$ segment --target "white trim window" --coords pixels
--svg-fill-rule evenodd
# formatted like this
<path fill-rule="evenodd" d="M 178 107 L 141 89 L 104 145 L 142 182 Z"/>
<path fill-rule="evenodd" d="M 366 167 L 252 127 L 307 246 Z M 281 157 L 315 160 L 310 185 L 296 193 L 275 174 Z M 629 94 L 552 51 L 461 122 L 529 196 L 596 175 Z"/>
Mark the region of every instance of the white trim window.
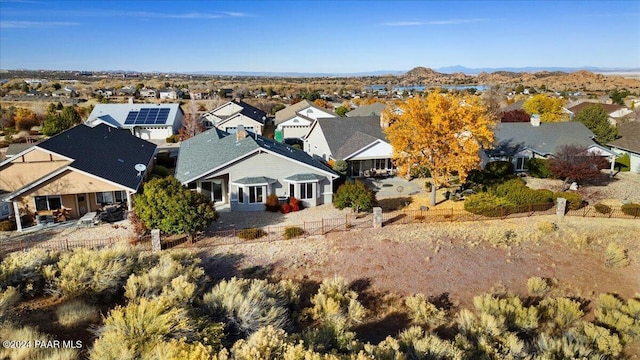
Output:
<path fill-rule="evenodd" d="M 36 212 L 37 211 L 56 210 L 62 208 L 61 196 L 57 195 L 51 196 L 36 196 L 34 199 Z"/>
<path fill-rule="evenodd" d="M 529 159 L 528 157 L 516 157 L 515 171 L 524 171 L 528 169 L 528 165 Z"/>
<path fill-rule="evenodd" d="M 264 186 L 249 186 L 249 202 L 250 204 L 255 203 L 263 203 L 265 202 L 264 191 Z"/>
<path fill-rule="evenodd" d="M 243 187 L 238 187 L 238 203 L 244 203 L 244 191 Z"/>
<path fill-rule="evenodd" d="M 96 202 L 97 205 L 106 204 L 111 204 L 125 202 L 127 198 L 125 191 L 116 191 L 112 192 L 95 192 Z"/>
<path fill-rule="evenodd" d="M 300 183 L 300 199 L 313 199 L 314 197 L 313 184 L 315 184 L 310 182 L 308 183 Z"/>

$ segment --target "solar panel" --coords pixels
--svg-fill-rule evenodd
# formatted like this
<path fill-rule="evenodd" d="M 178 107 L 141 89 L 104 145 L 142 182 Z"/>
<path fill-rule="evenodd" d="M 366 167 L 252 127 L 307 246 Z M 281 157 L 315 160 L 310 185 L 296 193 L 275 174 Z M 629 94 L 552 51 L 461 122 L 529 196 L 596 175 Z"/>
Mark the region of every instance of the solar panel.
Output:
<path fill-rule="evenodd" d="M 138 113 L 137 111 L 130 111 L 128 114 L 124 124 L 134 124 Z"/>
<path fill-rule="evenodd" d="M 161 109 L 160 110 L 157 117 L 155 121 L 155 124 L 166 124 L 170 110 L 171 109 Z"/>
<path fill-rule="evenodd" d="M 162 124 L 166 124 L 170 110 L 171 109 L 165 108 L 143 108 L 138 111 L 130 111 L 128 114 L 124 124 L 129 125 L 139 125 Z"/>

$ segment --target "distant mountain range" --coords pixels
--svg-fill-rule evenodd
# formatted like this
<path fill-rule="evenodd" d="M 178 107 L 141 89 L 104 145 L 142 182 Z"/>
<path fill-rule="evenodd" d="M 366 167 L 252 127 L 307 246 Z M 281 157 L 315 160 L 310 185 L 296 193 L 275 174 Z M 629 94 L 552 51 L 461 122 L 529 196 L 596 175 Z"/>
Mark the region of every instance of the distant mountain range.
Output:
<path fill-rule="evenodd" d="M 604 68 L 588 66 L 580 67 L 512 67 L 490 68 L 470 68 L 458 65 L 432 69 L 438 72 L 446 74 L 461 73 L 468 75 L 476 75 L 482 73 L 506 72 L 523 73 L 530 73 L 544 71 L 555 72 L 553 71 L 572 72 L 583 70 L 600 73 L 615 72 L 640 72 L 640 68 Z M 352 77 L 375 76 L 391 75 L 398 76 L 409 72 L 409 70 L 381 70 L 379 71 L 344 73 L 301 72 L 261 72 L 239 71 L 208 71 L 188 72 L 185 74 L 198 75 L 238 76 L 275 77 Z"/>

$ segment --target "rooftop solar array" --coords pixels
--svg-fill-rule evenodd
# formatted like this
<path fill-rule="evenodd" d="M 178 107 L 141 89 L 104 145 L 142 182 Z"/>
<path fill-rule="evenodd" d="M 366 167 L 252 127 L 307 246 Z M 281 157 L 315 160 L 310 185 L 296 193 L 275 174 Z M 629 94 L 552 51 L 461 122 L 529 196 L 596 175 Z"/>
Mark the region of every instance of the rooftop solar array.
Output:
<path fill-rule="evenodd" d="M 128 114 L 124 124 L 127 125 L 151 125 L 166 124 L 170 110 L 171 109 L 165 108 L 142 108 L 138 111 L 130 111 Z"/>

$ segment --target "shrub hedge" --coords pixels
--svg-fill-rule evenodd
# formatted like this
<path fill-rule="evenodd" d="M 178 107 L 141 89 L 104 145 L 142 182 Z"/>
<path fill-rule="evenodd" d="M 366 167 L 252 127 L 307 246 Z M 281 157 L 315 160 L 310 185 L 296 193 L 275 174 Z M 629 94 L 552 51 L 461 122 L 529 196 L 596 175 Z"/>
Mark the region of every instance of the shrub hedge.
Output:
<path fill-rule="evenodd" d="M 611 207 L 601 203 L 597 203 L 594 207 L 597 212 L 603 214 L 607 214 L 611 213 L 612 210 Z"/>
<path fill-rule="evenodd" d="M 290 226 L 291 227 L 286 227 L 284 231 L 284 235 L 285 239 L 290 239 L 298 237 L 303 235 L 304 234 L 304 230 L 300 227 Z"/>
<path fill-rule="evenodd" d="M 261 237 L 266 235 L 266 232 L 261 229 L 257 228 L 247 228 L 249 229 L 244 229 L 238 232 L 238 237 L 245 240 L 253 240 Z"/>
<path fill-rule="evenodd" d="M 567 205 L 569 210 L 577 210 L 583 207 L 583 200 L 581 195 L 577 193 L 571 192 L 558 192 L 553 195 L 554 204 L 557 204 L 557 198 L 565 198 L 567 201 Z"/>
<path fill-rule="evenodd" d="M 640 204 L 630 203 L 631 204 L 626 204 L 622 205 L 622 209 L 623 213 L 629 215 L 639 217 L 640 215 Z"/>
<path fill-rule="evenodd" d="M 548 164 L 548 160 L 539 158 L 534 158 L 529 160 L 528 165 L 528 174 L 533 177 L 538 178 L 550 178 L 554 176 L 549 169 Z"/>

